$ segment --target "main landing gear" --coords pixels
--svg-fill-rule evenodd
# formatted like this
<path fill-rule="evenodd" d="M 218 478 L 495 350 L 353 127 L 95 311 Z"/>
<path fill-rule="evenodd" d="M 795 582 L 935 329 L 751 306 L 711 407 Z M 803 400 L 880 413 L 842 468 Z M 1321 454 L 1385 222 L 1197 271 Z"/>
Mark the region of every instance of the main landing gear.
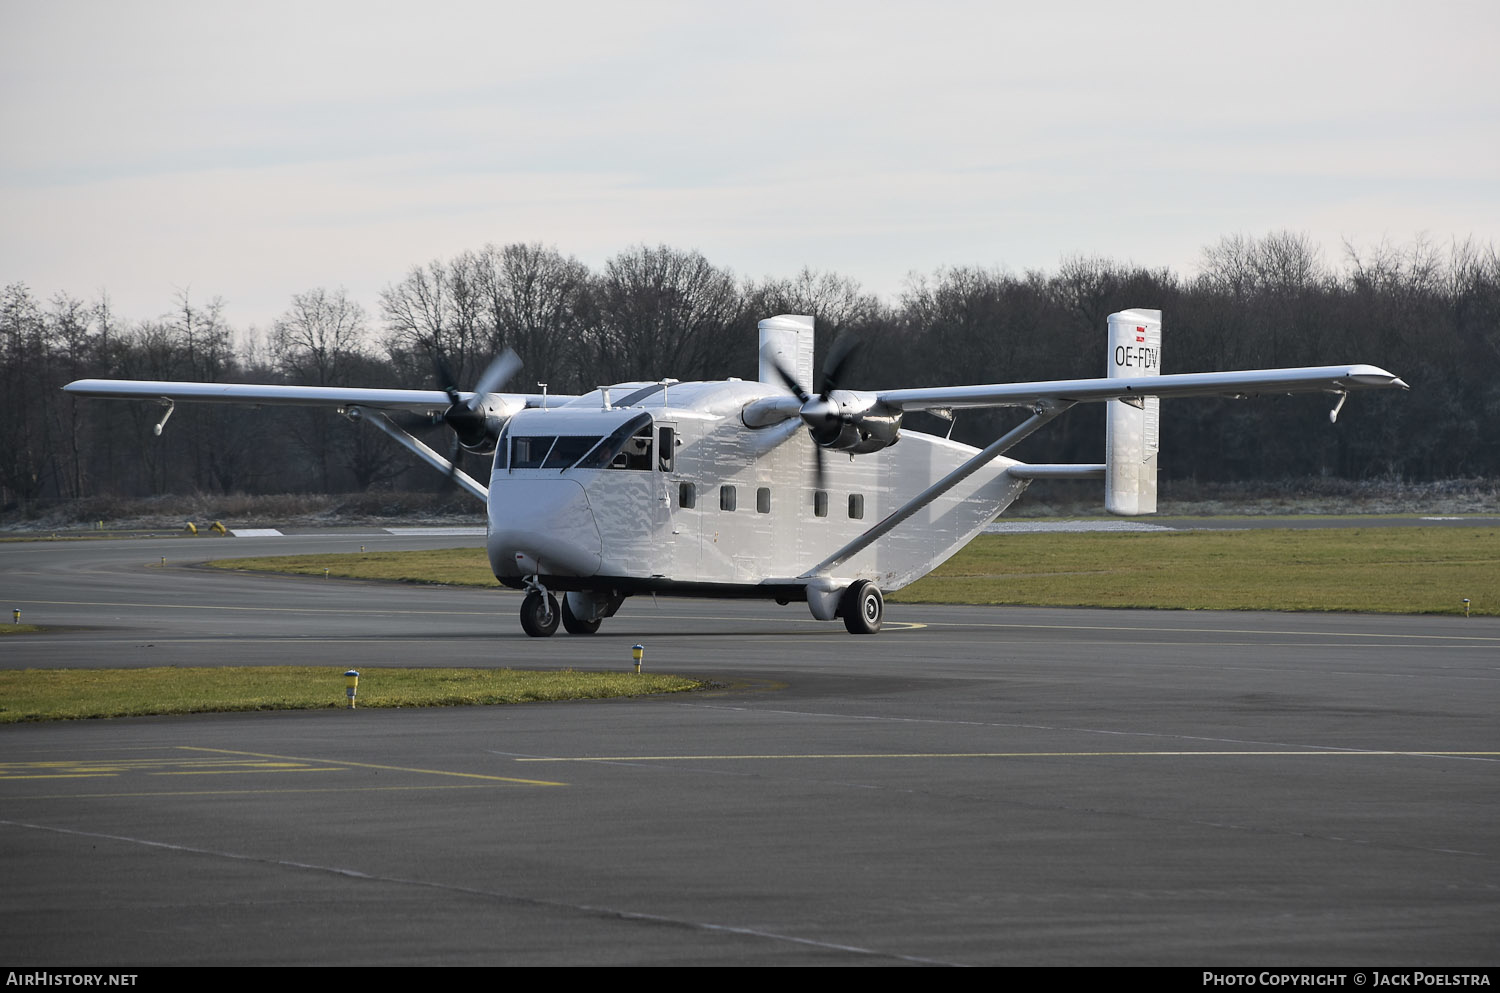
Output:
<path fill-rule="evenodd" d="M 562 601 L 561 614 L 562 623 L 567 633 L 575 635 L 592 635 L 598 631 L 602 623 L 602 619 L 585 620 L 575 615 L 569 597 L 565 596 Z"/>
<path fill-rule="evenodd" d="M 862 579 L 849 587 L 843 595 L 839 611 L 850 634 L 874 634 L 880 630 L 883 616 L 883 597 L 878 587 L 874 583 Z"/>

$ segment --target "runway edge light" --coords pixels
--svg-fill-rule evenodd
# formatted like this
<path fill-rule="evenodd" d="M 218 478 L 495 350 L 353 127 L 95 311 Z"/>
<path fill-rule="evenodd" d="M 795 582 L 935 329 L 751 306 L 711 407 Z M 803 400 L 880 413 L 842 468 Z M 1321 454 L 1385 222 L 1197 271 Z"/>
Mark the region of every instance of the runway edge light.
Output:
<path fill-rule="evenodd" d="M 346 683 L 347 709 L 356 709 L 356 705 L 355 701 L 357 690 L 358 679 L 360 674 L 357 670 L 351 669 L 344 673 Z"/>
<path fill-rule="evenodd" d="M 632 648 L 632 655 L 636 674 L 640 674 L 644 650 L 644 645 L 637 643 Z"/>

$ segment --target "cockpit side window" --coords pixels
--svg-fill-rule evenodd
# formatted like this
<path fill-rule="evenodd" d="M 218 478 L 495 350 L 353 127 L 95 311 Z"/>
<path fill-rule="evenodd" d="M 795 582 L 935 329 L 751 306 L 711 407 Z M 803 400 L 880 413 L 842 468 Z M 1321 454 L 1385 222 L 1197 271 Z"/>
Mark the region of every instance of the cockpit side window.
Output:
<path fill-rule="evenodd" d="M 498 436 L 494 455 L 493 472 L 507 467 L 510 453 L 510 424 L 508 420 Z"/>
<path fill-rule="evenodd" d="M 652 466 L 652 423 L 650 415 L 643 413 L 625 422 L 578 462 L 576 469 L 619 469 L 650 470 Z"/>
<path fill-rule="evenodd" d="M 621 452 L 611 464 L 611 468 L 620 468 L 639 471 L 648 471 L 653 468 L 652 459 L 653 436 L 649 421 L 645 426 L 628 439 Z"/>
<path fill-rule="evenodd" d="M 666 425 L 659 429 L 659 442 L 658 451 L 659 467 L 662 472 L 674 472 L 675 444 L 675 429 Z"/>

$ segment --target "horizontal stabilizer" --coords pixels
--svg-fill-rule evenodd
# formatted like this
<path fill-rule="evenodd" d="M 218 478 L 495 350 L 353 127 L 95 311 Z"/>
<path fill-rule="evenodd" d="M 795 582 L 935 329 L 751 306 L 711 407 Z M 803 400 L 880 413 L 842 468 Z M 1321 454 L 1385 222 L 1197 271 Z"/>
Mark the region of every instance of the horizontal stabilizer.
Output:
<path fill-rule="evenodd" d="M 1020 479 L 1104 479 L 1107 467 L 1103 464 L 1034 464 L 1018 463 L 1009 467 L 1007 471 L 1012 477 Z"/>

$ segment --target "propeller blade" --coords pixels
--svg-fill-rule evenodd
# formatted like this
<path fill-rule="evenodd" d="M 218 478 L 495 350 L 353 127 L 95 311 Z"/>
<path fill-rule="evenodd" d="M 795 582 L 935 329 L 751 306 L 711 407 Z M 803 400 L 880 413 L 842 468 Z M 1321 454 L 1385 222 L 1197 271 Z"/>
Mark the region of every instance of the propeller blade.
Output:
<path fill-rule="evenodd" d="M 819 489 L 824 488 L 825 472 L 823 447 L 836 443 L 844 427 L 839 404 L 829 396 L 837 388 L 859 345 L 859 339 L 846 334 L 837 340 L 825 360 L 820 377 L 820 394 L 814 395 L 808 393 L 776 355 L 771 356 L 771 367 L 787 389 L 802 402 L 800 415 L 814 442 L 814 486 Z"/>
<path fill-rule="evenodd" d="M 443 356 L 441 351 L 434 345 L 430 352 L 433 364 L 435 378 L 438 386 L 448 395 L 451 402 L 455 404 L 459 403 L 459 393 L 456 380 L 450 367 Z"/>
<path fill-rule="evenodd" d="M 859 349 L 860 341 L 854 336 L 846 333 L 837 339 L 826 357 L 822 371 L 820 393 L 825 397 L 833 390 L 839 388 L 846 368 Z"/>
<path fill-rule="evenodd" d="M 457 483 L 457 474 L 459 470 L 459 460 L 461 456 L 459 433 L 453 432 L 448 458 L 450 468 L 446 478 L 445 489 L 452 489 Z"/>
<path fill-rule="evenodd" d="M 522 361 L 512 349 L 508 348 L 491 362 L 480 377 L 474 389 L 474 398 L 471 402 L 471 406 L 482 405 L 485 397 L 495 392 L 507 382 L 521 369 Z"/>
<path fill-rule="evenodd" d="M 810 398 L 810 394 L 807 393 L 790 372 L 777 357 L 772 356 L 772 367 L 787 389 L 801 401 L 805 404 Z"/>

